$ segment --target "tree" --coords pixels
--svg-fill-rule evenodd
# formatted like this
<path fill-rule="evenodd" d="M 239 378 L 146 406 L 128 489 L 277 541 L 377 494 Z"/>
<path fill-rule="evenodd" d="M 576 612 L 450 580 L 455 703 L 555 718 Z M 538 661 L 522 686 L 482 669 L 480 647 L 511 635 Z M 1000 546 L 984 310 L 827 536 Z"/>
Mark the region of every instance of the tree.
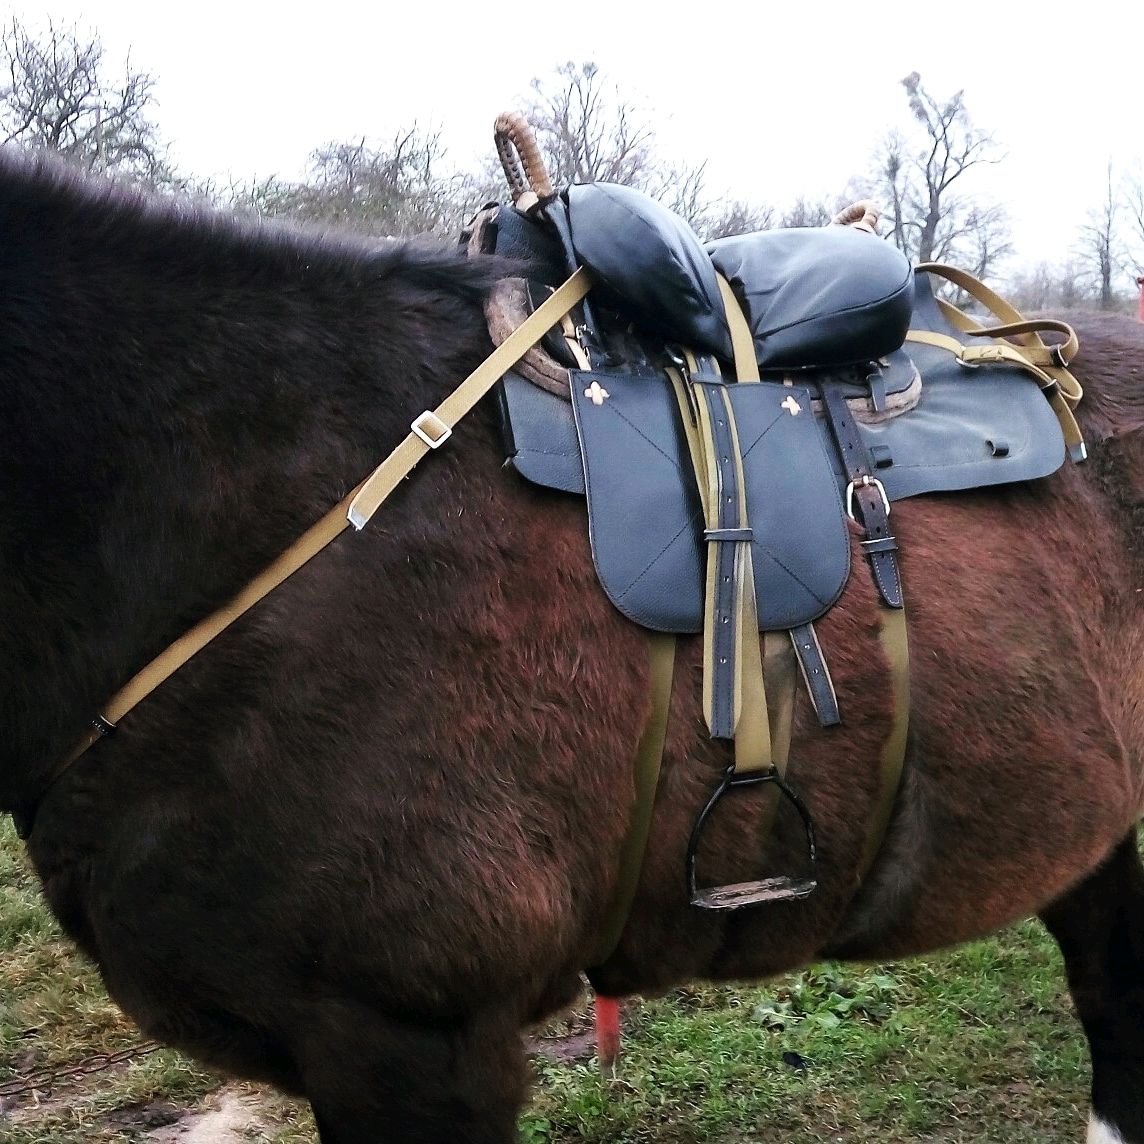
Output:
<path fill-rule="evenodd" d="M 1106 188 L 1103 203 L 1088 212 L 1086 222 L 1080 227 L 1080 243 L 1078 252 L 1086 267 L 1086 278 L 1092 281 L 1102 310 L 1113 310 L 1116 301 L 1113 286 L 1113 275 L 1117 260 L 1116 253 L 1118 242 L 1117 225 L 1120 206 L 1113 179 L 1113 165 L 1110 159 L 1107 166 Z"/>
<path fill-rule="evenodd" d="M 914 262 L 947 261 L 969 266 L 976 275 L 984 276 L 1011 252 L 1007 217 L 1003 207 L 965 190 L 966 176 L 977 168 L 1002 160 L 992 136 L 973 125 L 965 106 L 963 90 L 941 103 L 923 87 L 919 73 L 914 72 L 901 81 L 917 128 L 912 137 L 895 130 L 886 136 L 878 152 L 871 194 L 885 204 L 888 235 Z"/>
<path fill-rule="evenodd" d="M 235 203 L 268 215 L 283 215 L 351 228 L 380 236 L 409 236 L 432 232 L 455 233 L 466 213 L 469 183 L 464 176 L 443 170 L 445 155 L 438 132 L 425 133 L 416 124 L 395 134 L 389 145 L 375 146 L 366 142 L 330 143 L 312 152 L 309 180 L 296 184 L 273 178 L 234 194 Z"/>
<path fill-rule="evenodd" d="M 97 35 L 83 36 L 74 28 L 61 29 L 49 23 L 46 32 L 36 34 L 15 18 L 0 35 L 0 131 L 4 142 L 51 148 L 85 170 L 99 170 L 125 175 L 154 186 L 169 187 L 180 182 L 169 164 L 151 113 L 155 103 L 155 77 L 125 64 L 121 79 L 112 78 L 103 47 Z"/>
<path fill-rule="evenodd" d="M 1134 278 L 1144 276 L 1144 176 L 1138 160 L 1122 179 L 1119 203 L 1122 208 L 1126 222 L 1127 234 L 1124 239 L 1123 260 L 1125 270 Z"/>
<path fill-rule="evenodd" d="M 551 79 L 533 79 L 533 95 L 526 112 L 554 186 L 600 181 L 624 184 L 645 191 L 688 220 L 700 234 L 732 233 L 724 228 L 734 213 L 749 215 L 752 209 L 741 203 L 727 206 L 714 202 L 706 192 L 705 163 L 688 164 L 665 159 L 655 148 L 653 128 L 635 104 L 621 94 L 591 61 L 579 64 L 569 61 L 558 67 Z"/>

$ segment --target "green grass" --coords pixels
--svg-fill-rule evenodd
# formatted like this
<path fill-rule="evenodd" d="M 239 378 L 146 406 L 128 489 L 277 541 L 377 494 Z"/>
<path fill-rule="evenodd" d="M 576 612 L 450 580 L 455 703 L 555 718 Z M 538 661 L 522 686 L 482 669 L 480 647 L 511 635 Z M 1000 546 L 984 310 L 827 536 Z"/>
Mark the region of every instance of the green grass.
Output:
<path fill-rule="evenodd" d="M 1083 1137 L 1089 1073 L 1083 1039 L 1070 1009 L 1056 947 L 1037 923 L 1026 923 L 1003 934 L 938 956 L 868 968 L 825 964 L 759 987 L 697 987 L 626 1006 L 624 1056 L 616 1077 L 604 1079 L 593 1059 L 559 1063 L 537 1056 L 538 1086 L 521 1128 L 527 1144 L 666 1142 L 670 1144 L 788 1144 L 920 1141 L 986 1144 L 1074 1144 Z M 0 1080 L 131 1046 L 140 1036 L 107 999 L 97 977 L 62 938 L 44 908 L 9 825 L 0 826 Z M 99 1144 L 146 1140 L 148 1126 L 211 1099 L 223 1079 L 166 1050 L 58 1089 L 38 1107 L 24 1099 L 0 1115 L 0 1144 Z M 260 1121 L 243 1139 L 267 1144 L 310 1144 L 315 1138 L 307 1110 L 252 1086 L 241 1089 L 261 1099 Z M 584 1024 L 582 1012 L 545 1030 L 551 1037 Z"/>

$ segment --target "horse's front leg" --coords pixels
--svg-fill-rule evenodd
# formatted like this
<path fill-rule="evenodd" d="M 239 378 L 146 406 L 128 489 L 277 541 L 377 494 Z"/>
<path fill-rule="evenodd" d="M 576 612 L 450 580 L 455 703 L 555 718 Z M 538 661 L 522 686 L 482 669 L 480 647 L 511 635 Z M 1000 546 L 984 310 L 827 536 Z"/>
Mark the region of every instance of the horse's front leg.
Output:
<path fill-rule="evenodd" d="M 527 1068 L 517 1022 L 483 1016 L 426 1022 L 382 1016 L 364 1008 L 339 1005 L 324 1011 L 308 1033 L 303 1065 L 303 1083 L 314 1112 L 322 1144 L 513 1144 L 527 1082 Z"/>
<path fill-rule="evenodd" d="M 1042 919 L 1059 944 L 1065 960 L 1072 997 L 1089 1042 L 1093 1075 L 1089 1144 L 1144 1144 L 1144 872 L 1134 830 L 1109 856 L 1102 866 L 1042 913 Z"/>

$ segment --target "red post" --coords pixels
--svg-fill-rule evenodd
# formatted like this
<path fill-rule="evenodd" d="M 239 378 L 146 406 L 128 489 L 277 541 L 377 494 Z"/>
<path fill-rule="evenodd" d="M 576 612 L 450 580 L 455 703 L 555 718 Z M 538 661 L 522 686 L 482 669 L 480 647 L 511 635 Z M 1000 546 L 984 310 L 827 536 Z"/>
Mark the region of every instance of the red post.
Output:
<path fill-rule="evenodd" d="M 1144 276 L 1136 278 L 1136 282 L 1140 290 L 1138 309 L 1138 317 L 1141 322 L 1144 322 Z"/>
<path fill-rule="evenodd" d="M 595 1009 L 597 1044 L 597 1058 L 601 1068 L 606 1074 L 614 1070 L 620 1053 L 620 1018 L 621 1000 L 616 997 L 605 996 L 597 994 L 595 998 Z"/>

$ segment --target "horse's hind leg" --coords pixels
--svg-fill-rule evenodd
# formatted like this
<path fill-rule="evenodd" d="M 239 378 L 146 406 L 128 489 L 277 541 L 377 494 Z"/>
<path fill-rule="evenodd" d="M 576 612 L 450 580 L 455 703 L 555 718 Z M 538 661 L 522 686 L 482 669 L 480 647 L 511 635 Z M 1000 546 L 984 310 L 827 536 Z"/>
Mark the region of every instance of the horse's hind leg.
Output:
<path fill-rule="evenodd" d="M 1042 919 L 1062 949 L 1074 1002 L 1088 1039 L 1092 1061 L 1093 1081 L 1089 1144 L 1144 1144 L 1144 873 L 1134 830 L 1109 856 L 1099 869 L 1042 913 Z"/>
<path fill-rule="evenodd" d="M 506 1022 L 468 1021 L 458 1024 L 424 1025 L 338 1009 L 339 1013 L 324 1012 L 319 1028 L 311 1028 L 302 1076 L 323 1144 L 512 1144 L 516 1139 L 516 1120 L 524 1097 L 527 1073 L 518 1026 Z"/>

